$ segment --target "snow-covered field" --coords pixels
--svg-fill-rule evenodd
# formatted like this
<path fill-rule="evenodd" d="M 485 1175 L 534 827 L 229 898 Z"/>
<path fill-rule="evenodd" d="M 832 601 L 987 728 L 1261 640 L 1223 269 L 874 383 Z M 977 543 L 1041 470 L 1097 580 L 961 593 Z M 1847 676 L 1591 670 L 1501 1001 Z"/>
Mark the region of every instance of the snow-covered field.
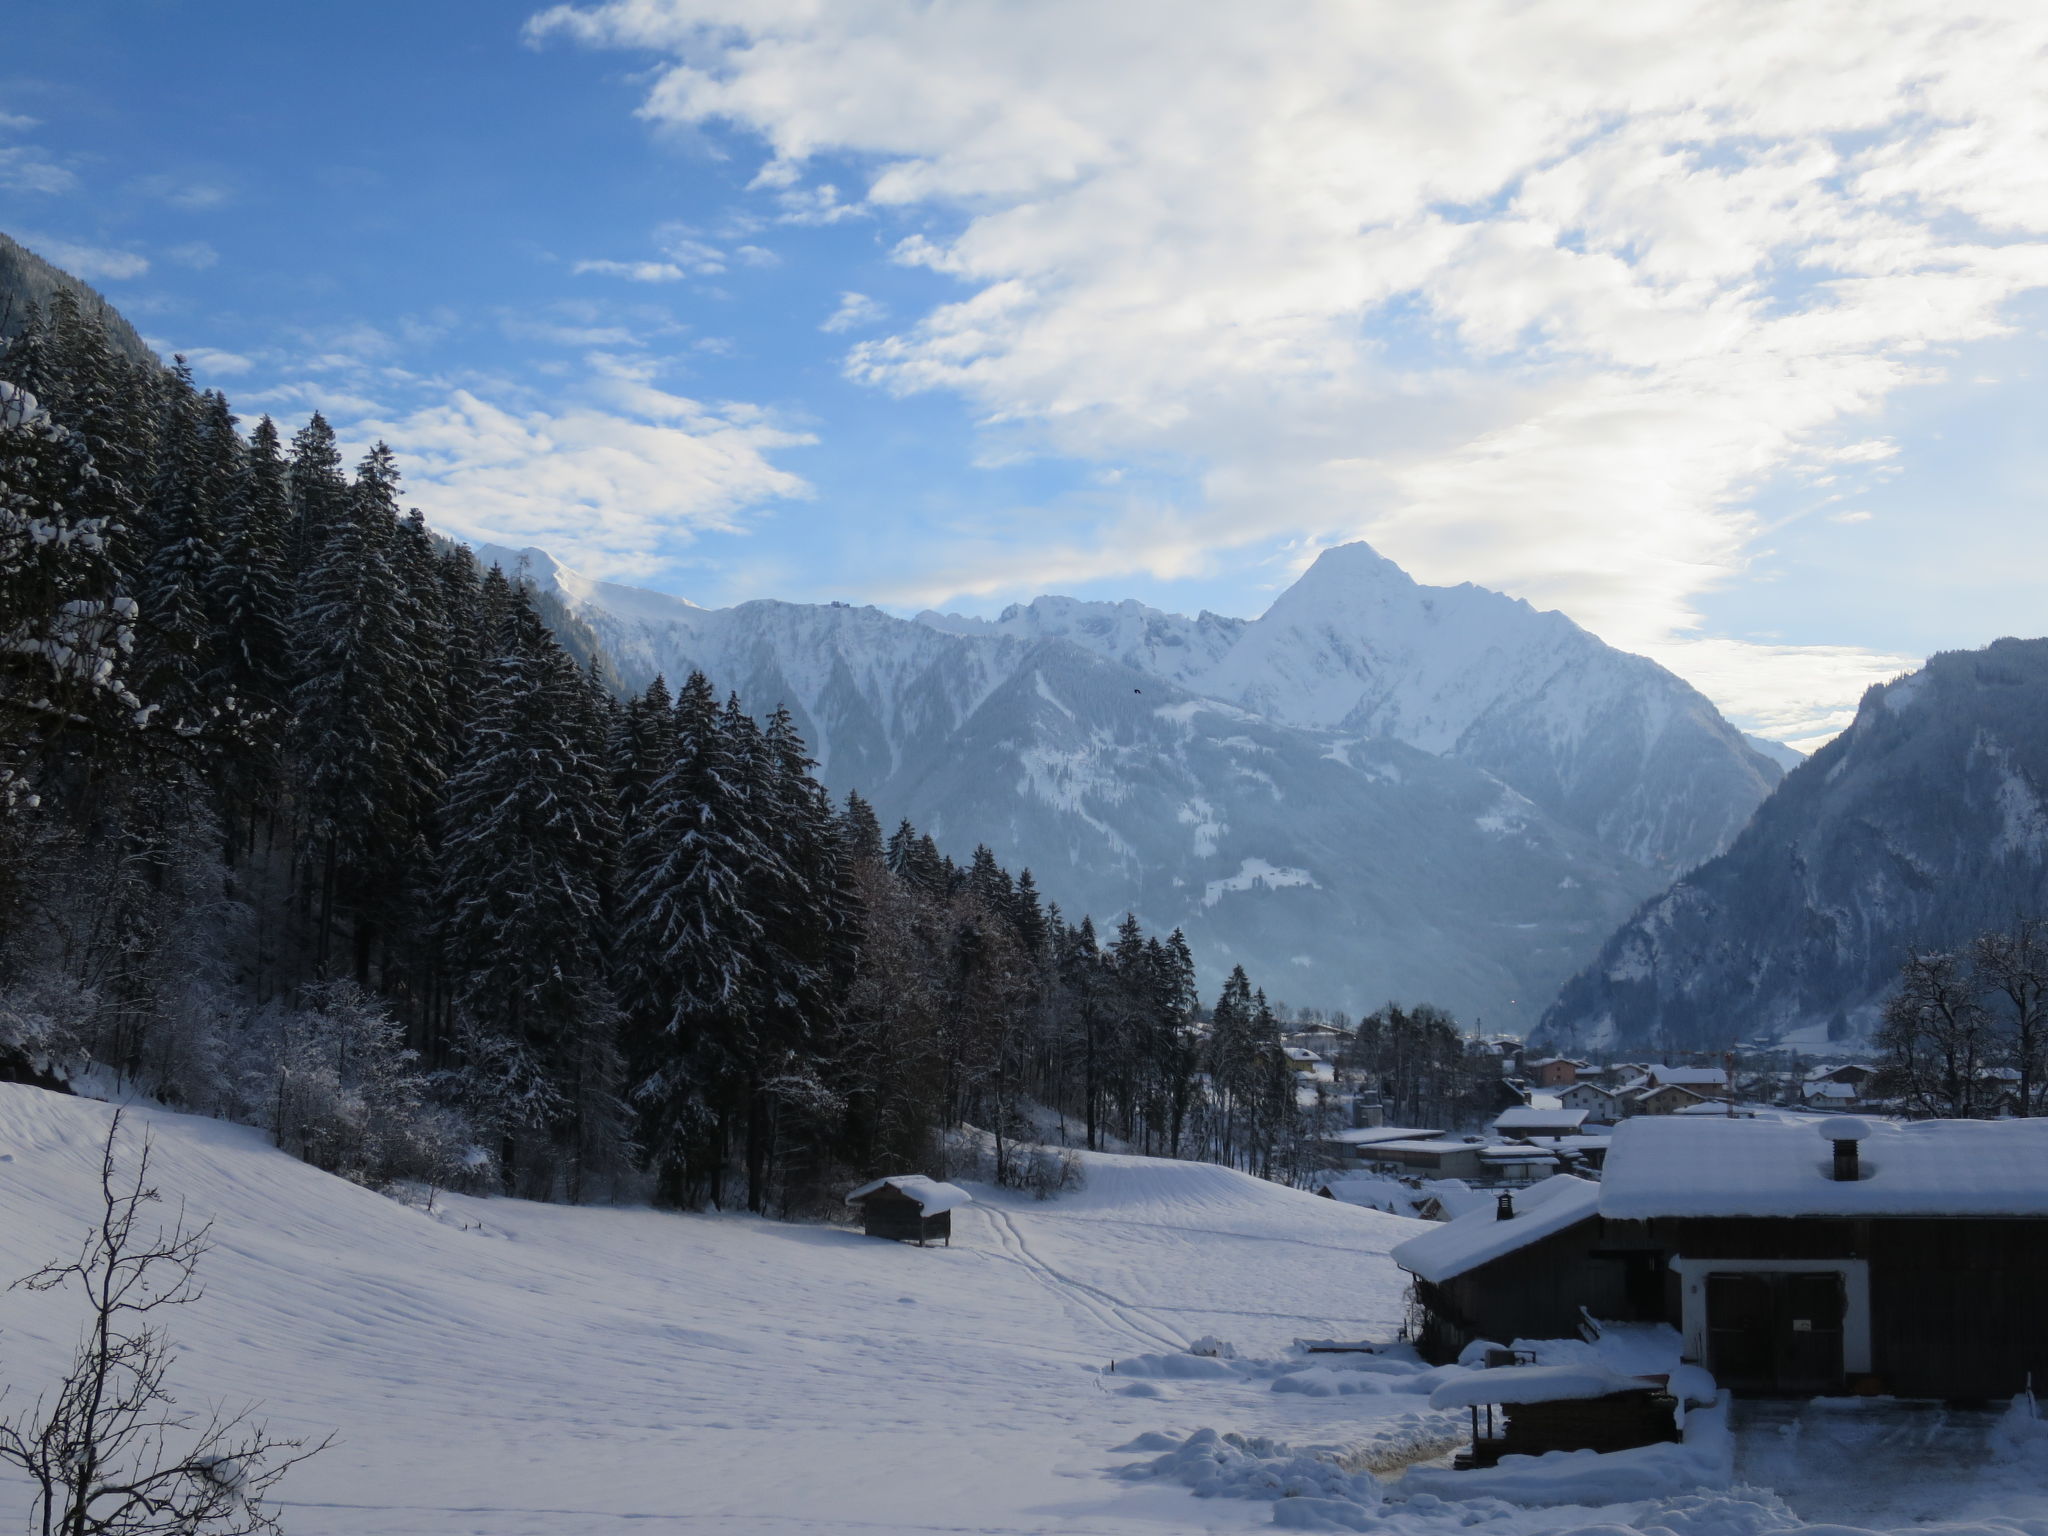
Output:
<path fill-rule="evenodd" d="M 282 1485 L 285 1525 L 296 1536 L 568 1536 L 594 1532 L 1077 1532 L 1113 1536 L 1259 1528 L 1383 1529 L 1421 1536 L 1476 1529 L 1514 1536 L 1607 1523 L 1695 1536 L 1760 1536 L 1828 1515 L 1761 1494 L 1660 1497 L 1594 1510 L 1411 1496 L 1361 1470 L 1440 1450 L 1457 1417 L 1428 1407 L 1429 1373 L 1394 1360 L 1292 1354 L 1295 1337 L 1391 1337 L 1406 1300 L 1387 1250 L 1422 1224 L 1292 1192 L 1211 1166 L 1091 1157 L 1089 1188 L 1044 1205 L 986 1190 L 956 1215 L 953 1247 L 917 1250 L 839 1230 L 750 1219 L 442 1198 L 431 1215 L 330 1178 L 270 1149 L 256 1132 L 211 1121 L 137 1109 L 128 1124 L 153 1135 L 159 1187 L 215 1228 L 204 1299 L 168 1319 L 181 1346 L 175 1378 L 187 1400 L 258 1401 L 274 1430 L 339 1439 Z M 10 1278 L 75 1249 L 90 1215 L 108 1105 L 0 1084 L 0 1275 Z M 0 1373 L 13 1407 L 54 1378 L 76 1334 L 74 1299 L 0 1293 Z M 1999 1525 L 2002 1536 L 2048 1534 L 2048 1497 L 2036 1496 L 2038 1443 L 1960 1476 L 1946 1518 L 1984 1517 L 1984 1505 L 2045 1522 Z M 1796 1422 L 1750 1463 L 1779 1477 L 1797 1475 Z M 1863 1481 L 1857 1523 L 1883 1528 L 1885 1507 Z M 1235 1361 L 1186 1353 L 1205 1334 L 1236 1345 Z M 0 1484 L 0 1527 L 26 1502 L 18 1485 Z M 1311 1446 L 1345 1454 L 1342 1466 L 1294 1457 Z"/>

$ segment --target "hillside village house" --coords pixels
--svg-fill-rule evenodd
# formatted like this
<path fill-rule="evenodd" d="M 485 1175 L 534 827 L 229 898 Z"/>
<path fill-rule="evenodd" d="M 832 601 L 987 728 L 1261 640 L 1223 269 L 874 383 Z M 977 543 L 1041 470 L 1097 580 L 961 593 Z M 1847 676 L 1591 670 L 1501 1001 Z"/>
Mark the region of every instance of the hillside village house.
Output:
<path fill-rule="evenodd" d="M 1610 1123 L 1620 1118 L 1619 1095 L 1613 1089 L 1594 1082 L 1580 1081 L 1556 1095 L 1563 1109 L 1582 1112 L 1587 1122 Z"/>
<path fill-rule="evenodd" d="M 1583 1318 L 1669 1323 L 1681 1332 L 1686 1354 L 1738 1393 L 1799 1396 L 1857 1391 L 1963 1401 L 2008 1397 L 2048 1378 L 2048 1310 L 2040 1305 L 2039 1276 L 2048 1271 L 2048 1120 L 1868 1123 L 1844 1116 L 1813 1124 L 1700 1116 L 1634 1118 L 1616 1129 L 1602 1184 L 1561 1175 L 1399 1246 L 1393 1257 L 1414 1276 L 1423 1317 L 1418 1345 L 1430 1360 L 1449 1360 L 1470 1341 L 1577 1336 Z"/>
<path fill-rule="evenodd" d="M 1588 1063 L 1561 1057 L 1553 1057 L 1526 1062 L 1522 1070 L 1532 1086 L 1540 1090 L 1549 1091 L 1569 1087 L 1577 1080 L 1578 1073 L 1588 1067 Z"/>

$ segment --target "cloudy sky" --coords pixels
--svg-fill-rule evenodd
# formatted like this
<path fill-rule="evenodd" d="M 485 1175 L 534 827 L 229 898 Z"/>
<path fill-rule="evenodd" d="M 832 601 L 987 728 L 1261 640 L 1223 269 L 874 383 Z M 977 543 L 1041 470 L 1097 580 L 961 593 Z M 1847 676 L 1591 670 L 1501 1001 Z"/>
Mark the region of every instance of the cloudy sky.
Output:
<path fill-rule="evenodd" d="M 411 498 L 451 532 L 549 548 L 574 565 L 719 604 L 761 595 L 984 611 L 1048 590 L 1254 615 L 1326 544 L 1365 537 L 1425 581 L 1500 587 L 1676 667 L 1752 728 L 1810 745 L 1863 689 L 1930 651 L 2042 631 L 2048 483 L 2048 7 L 2008 3 L 1300 0 L 629 0 L 583 5 L 70 0 L 11 17 L 0 69 L 0 228 L 89 279 L 249 416 L 326 410 L 353 442 L 384 436 L 403 453 Z"/>

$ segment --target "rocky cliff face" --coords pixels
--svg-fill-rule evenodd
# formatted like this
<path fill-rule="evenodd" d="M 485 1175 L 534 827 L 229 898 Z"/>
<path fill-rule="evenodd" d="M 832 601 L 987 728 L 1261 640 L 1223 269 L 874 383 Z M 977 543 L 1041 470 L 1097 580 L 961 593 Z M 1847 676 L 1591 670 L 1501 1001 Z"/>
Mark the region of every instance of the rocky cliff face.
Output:
<path fill-rule="evenodd" d="M 760 709 L 788 703 L 834 790 L 858 788 L 888 821 L 907 816 L 958 857 L 983 840 L 1069 910 L 1111 919 L 1130 909 L 1155 929 L 1184 928 L 1209 979 L 1241 960 L 1279 996 L 1360 1010 L 1394 997 L 1433 1000 L 1496 1028 L 1523 1029 L 1611 928 L 1678 867 L 1718 850 L 1777 775 L 1695 692 L 1651 663 L 1613 651 L 1565 620 L 1477 588 L 1423 589 L 1362 545 L 1330 553 L 1260 621 L 1168 615 L 1142 606 L 1045 598 L 990 622 L 929 614 L 912 623 L 869 608 L 758 602 L 712 611 L 660 594 L 584 580 L 536 551 L 486 553 L 529 570 L 594 631 L 629 682 L 698 668 Z"/>
<path fill-rule="evenodd" d="M 2018 915 L 2048 912 L 2048 640 L 2002 640 L 1982 651 L 1938 655 L 1919 672 L 1867 693 L 1852 727 L 1791 773 L 1723 856 L 1708 862 L 1644 906 L 1606 943 L 1594 964 L 1569 982 L 1543 1020 L 1540 1037 L 1560 1045 L 1716 1048 L 1758 1036 L 1814 1043 L 1868 1033 L 1907 947 L 1951 945 Z"/>

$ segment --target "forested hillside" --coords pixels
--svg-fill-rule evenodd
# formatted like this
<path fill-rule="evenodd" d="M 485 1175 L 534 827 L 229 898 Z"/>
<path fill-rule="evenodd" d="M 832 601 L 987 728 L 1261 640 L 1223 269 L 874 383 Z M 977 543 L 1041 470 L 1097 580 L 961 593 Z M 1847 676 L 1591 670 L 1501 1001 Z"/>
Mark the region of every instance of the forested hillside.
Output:
<path fill-rule="evenodd" d="M 298 1155 L 370 1182 L 410 1176 L 567 1200 L 649 1188 L 661 1201 L 795 1208 L 828 1196 L 852 1173 L 925 1165 L 938 1133 L 964 1119 L 1008 1137 L 1036 1100 L 1143 1148 L 1279 1171 L 1302 1150 L 1305 1122 L 1264 998 L 1236 971 L 1199 1032 L 1187 946 L 1125 921 L 1106 945 L 982 852 L 961 868 L 908 823 L 887 836 L 857 794 L 830 802 L 788 717 L 772 700 L 721 698 L 696 674 L 619 699 L 587 633 L 402 510 L 399 466 L 381 445 L 349 468 L 319 415 L 286 441 L 266 417 L 245 435 L 225 398 L 120 347 L 75 290 L 60 286 L 0 359 L 0 1074 L 54 1081 L 100 1070 L 182 1105 L 263 1125 Z"/>

